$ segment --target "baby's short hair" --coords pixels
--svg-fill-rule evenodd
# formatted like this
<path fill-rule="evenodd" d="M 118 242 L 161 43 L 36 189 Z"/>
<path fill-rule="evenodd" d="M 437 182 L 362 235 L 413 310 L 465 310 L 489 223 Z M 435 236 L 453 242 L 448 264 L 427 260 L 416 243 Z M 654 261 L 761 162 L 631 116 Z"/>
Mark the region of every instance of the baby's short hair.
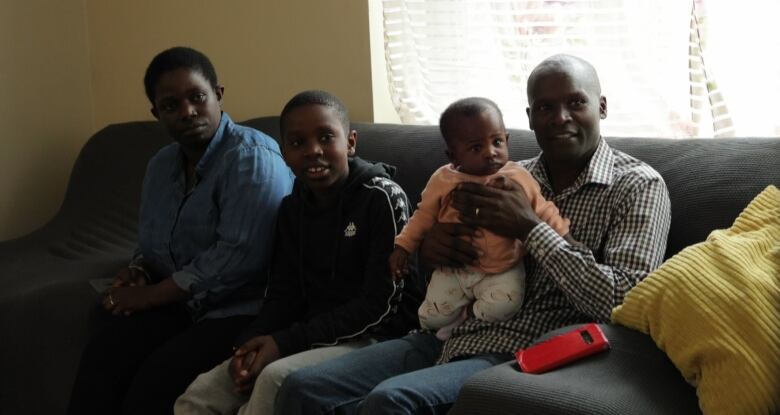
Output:
<path fill-rule="evenodd" d="M 181 68 L 186 68 L 201 73 L 206 80 L 208 80 L 215 91 L 218 85 L 217 75 L 214 66 L 206 55 L 194 49 L 187 47 L 174 47 L 161 52 L 155 56 L 147 68 L 144 78 L 144 85 L 146 94 L 153 107 L 155 104 L 155 87 L 160 77 L 167 72 Z"/>
<path fill-rule="evenodd" d="M 491 100 L 483 97 L 470 97 L 457 100 L 449 105 L 443 112 L 440 117 L 439 124 L 440 131 L 445 140 L 449 142 L 450 123 L 454 118 L 462 116 L 473 116 L 489 110 L 495 111 L 499 119 L 503 128 L 503 116 L 501 111 L 497 104 Z"/>
<path fill-rule="evenodd" d="M 307 90 L 297 94 L 286 103 L 280 115 L 280 134 L 284 136 L 285 124 L 287 116 L 292 110 L 303 106 L 312 105 L 319 105 L 331 108 L 335 111 L 343 127 L 345 134 L 349 134 L 351 127 L 347 109 L 341 100 L 334 95 L 326 91 L 318 90 Z"/>

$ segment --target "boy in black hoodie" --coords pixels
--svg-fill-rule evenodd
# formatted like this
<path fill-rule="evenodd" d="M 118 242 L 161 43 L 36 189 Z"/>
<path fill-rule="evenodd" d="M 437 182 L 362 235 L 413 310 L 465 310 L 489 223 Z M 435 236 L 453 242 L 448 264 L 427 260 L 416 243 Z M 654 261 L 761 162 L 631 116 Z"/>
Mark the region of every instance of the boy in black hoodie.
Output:
<path fill-rule="evenodd" d="M 401 283 L 393 283 L 386 260 L 393 249 L 395 236 L 408 221 L 408 201 L 402 189 L 390 179 L 395 169 L 382 163 L 374 164 L 354 157 L 357 133 L 351 130 L 346 108 L 335 96 L 323 91 L 305 91 L 292 98 L 285 106 L 280 117 L 281 146 L 284 159 L 296 175 L 293 192 L 283 200 L 278 217 L 272 269 L 263 305 L 255 321 L 236 342 L 239 346 L 233 357 L 209 372 L 200 375 L 177 401 L 174 408 L 176 413 L 272 413 L 275 395 L 284 378 L 292 371 L 331 359 L 378 340 L 398 337 L 417 327 L 416 311 L 422 297 L 423 284 L 414 272 Z"/>

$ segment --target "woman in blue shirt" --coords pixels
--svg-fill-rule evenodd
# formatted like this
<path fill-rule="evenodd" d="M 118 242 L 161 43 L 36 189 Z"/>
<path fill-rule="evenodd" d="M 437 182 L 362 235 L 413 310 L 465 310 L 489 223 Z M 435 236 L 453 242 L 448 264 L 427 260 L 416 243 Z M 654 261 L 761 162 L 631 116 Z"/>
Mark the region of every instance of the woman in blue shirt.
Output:
<path fill-rule="evenodd" d="M 292 175 L 282 159 L 277 142 L 257 130 L 237 125 L 221 110 L 224 87 L 218 84 L 215 70 L 206 55 L 189 48 L 177 47 L 159 53 L 149 65 L 144 80 L 146 93 L 152 105 L 151 112 L 167 129 L 175 142 L 163 148 L 150 160 L 144 181 L 139 220 L 139 246 L 130 264 L 118 273 L 112 286 L 102 298 L 102 308 L 113 315 L 107 325 L 93 336 L 84 351 L 68 409 L 69 414 L 136 413 L 140 414 L 171 413 L 174 400 L 197 375 L 229 357 L 236 336 L 258 311 L 265 283 L 276 213 L 282 198 L 291 191 Z"/>

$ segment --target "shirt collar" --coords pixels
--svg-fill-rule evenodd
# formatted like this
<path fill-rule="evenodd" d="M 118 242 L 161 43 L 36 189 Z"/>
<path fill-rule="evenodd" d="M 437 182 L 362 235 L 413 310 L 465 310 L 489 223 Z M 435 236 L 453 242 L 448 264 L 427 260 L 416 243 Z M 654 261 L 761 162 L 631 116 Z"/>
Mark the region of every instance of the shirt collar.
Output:
<path fill-rule="evenodd" d="M 570 188 L 561 193 L 574 191 L 587 184 L 591 184 L 612 185 L 613 179 L 614 155 L 610 147 L 603 138 L 600 138 L 597 148 L 585 169 Z M 546 187 L 552 194 L 552 187 L 546 172 L 546 168 L 544 160 L 541 154 L 528 162 L 527 167 L 529 171 L 543 187 Z"/>
<path fill-rule="evenodd" d="M 227 113 L 222 112 L 219 126 L 217 129 L 206 150 L 201 158 L 195 168 L 196 173 L 200 176 L 204 175 L 218 150 L 223 139 L 228 125 L 233 123 L 232 120 Z"/>
<path fill-rule="evenodd" d="M 609 146 L 603 138 L 600 137 L 599 144 L 590 161 L 586 169 L 583 173 L 585 176 L 583 184 L 596 184 L 611 185 L 613 181 L 614 155 Z"/>

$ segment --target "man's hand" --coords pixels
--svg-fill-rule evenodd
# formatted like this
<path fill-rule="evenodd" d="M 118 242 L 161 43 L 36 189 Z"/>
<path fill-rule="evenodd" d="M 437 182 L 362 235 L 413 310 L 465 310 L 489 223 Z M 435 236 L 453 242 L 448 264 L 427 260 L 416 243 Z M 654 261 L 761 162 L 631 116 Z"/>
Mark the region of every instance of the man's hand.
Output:
<path fill-rule="evenodd" d="M 537 216 L 523 188 L 513 180 L 499 176 L 487 186 L 474 183 L 461 183 L 453 193 L 452 206 L 459 211 L 461 220 L 464 224 L 476 227 L 482 227 L 497 234 L 524 241 L 533 227 L 542 221 Z"/>
<path fill-rule="evenodd" d="M 237 394 L 247 394 L 251 393 L 255 379 L 267 365 L 280 358 L 280 355 L 277 344 L 270 335 L 253 337 L 234 352 L 234 356 L 229 366 L 229 372 L 235 384 L 234 392 Z"/>
<path fill-rule="evenodd" d="M 431 267 L 446 267 L 461 268 L 465 266 L 477 263 L 480 254 L 477 250 L 468 240 L 462 237 L 473 237 L 476 231 L 475 227 L 463 224 L 447 223 L 435 223 L 425 237 L 419 249 L 419 254 L 421 261 Z"/>
<path fill-rule="evenodd" d="M 125 267 L 120 269 L 114 278 L 112 285 L 112 287 L 132 287 L 146 285 L 147 283 L 146 277 L 144 273 L 140 270 L 133 268 Z"/>

